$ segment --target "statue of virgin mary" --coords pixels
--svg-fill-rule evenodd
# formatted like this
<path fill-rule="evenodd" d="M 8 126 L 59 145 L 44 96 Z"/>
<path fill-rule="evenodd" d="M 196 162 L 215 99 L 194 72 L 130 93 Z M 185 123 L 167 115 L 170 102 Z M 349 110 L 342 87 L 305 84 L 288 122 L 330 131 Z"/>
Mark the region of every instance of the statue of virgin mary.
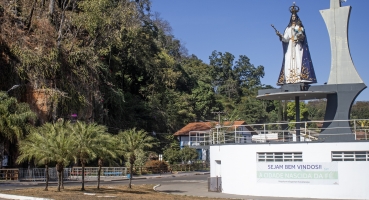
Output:
<path fill-rule="evenodd" d="M 300 19 L 297 14 L 299 7 L 294 4 L 290 8 L 291 16 L 289 24 L 285 30 L 283 35 L 277 31 L 277 34 L 282 42 L 284 55 L 282 66 L 278 80 L 277 85 L 289 84 L 300 83 L 305 83 L 309 84 L 313 83 L 317 83 L 316 77 L 311 58 L 307 41 L 306 32 L 304 27 Z"/>

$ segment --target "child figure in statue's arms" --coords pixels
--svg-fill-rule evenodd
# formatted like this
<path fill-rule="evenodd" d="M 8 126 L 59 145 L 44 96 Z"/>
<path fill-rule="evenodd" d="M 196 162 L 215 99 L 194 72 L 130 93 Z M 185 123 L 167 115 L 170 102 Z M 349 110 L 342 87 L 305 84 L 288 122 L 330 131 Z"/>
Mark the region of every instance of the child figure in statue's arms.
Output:
<path fill-rule="evenodd" d="M 304 32 L 304 28 L 299 24 L 301 23 L 297 23 L 294 27 L 294 29 L 295 35 L 294 40 L 297 44 L 297 42 L 302 42 L 305 38 Z"/>

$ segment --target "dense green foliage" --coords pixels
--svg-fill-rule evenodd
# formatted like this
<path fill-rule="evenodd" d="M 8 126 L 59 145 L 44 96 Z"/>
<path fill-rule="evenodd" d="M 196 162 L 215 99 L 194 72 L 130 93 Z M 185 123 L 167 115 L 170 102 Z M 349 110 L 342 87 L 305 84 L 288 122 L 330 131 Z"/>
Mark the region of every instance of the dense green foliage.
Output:
<path fill-rule="evenodd" d="M 33 128 L 32 123 L 36 121 L 36 114 L 32 111 L 27 103 L 18 103 L 17 99 L 13 97 L 9 97 L 9 95 L 5 92 L 0 92 L 0 148 L 2 149 L 0 155 L 0 160 L 3 160 L 4 156 L 8 156 L 10 158 L 9 165 L 11 166 L 15 164 L 15 160 L 18 153 L 17 145 L 18 141 L 22 140 Z"/>
<path fill-rule="evenodd" d="M 185 146 L 185 147 L 181 149 L 179 154 L 182 161 L 183 162 L 188 163 L 186 162 L 191 162 L 197 159 L 198 158 L 198 154 L 196 150 L 196 149 L 188 147 L 189 146 Z"/>
<path fill-rule="evenodd" d="M 31 161 L 33 158 L 36 163 L 41 164 L 49 165 L 51 163 L 56 163 L 56 169 L 58 173 L 58 190 L 59 192 L 62 182 L 62 176 L 63 168 L 69 164 L 75 154 L 74 148 L 76 147 L 75 138 L 71 137 L 69 121 L 66 125 L 62 120 L 53 124 L 47 123 L 40 127 L 32 131 L 24 140 L 20 141 L 19 148 L 21 155 L 19 156 L 17 161 L 20 163 L 27 160 Z M 45 189 L 47 191 L 47 184 Z"/>
<path fill-rule="evenodd" d="M 88 124 L 84 122 L 78 121 L 72 124 L 68 123 L 66 124 L 71 134 L 71 138 L 73 138 L 74 146 L 73 151 L 73 156 L 75 160 L 75 164 L 81 162 L 82 166 L 82 185 L 81 190 L 83 191 L 85 190 L 84 185 L 85 165 L 95 159 L 104 157 L 117 158 L 117 146 L 114 145 L 117 143 L 109 133 L 107 133 L 107 128 L 102 125 L 98 125 L 94 123 Z"/>
<path fill-rule="evenodd" d="M 173 133 L 191 121 L 216 119 L 212 111 L 223 111 L 249 123 L 268 121 L 265 104 L 255 100 L 257 90 L 263 87 L 260 79 L 265 75 L 263 66 L 255 67 L 247 56 L 241 55 L 238 60 L 229 52 L 225 53 L 214 51 L 209 58 L 210 64 L 205 63 L 194 55 L 188 55 L 184 46 L 172 34 L 169 24 L 151 11 L 149 0 L 130 1 L 126 0 L 73 0 L 47 0 L 39 1 L 17 0 L 15 4 L 4 0 L 0 2 L 1 9 L 1 45 L 2 56 L 0 60 L 4 66 L 1 77 L 8 81 L 0 85 L 1 89 L 6 90 L 15 84 L 28 85 L 21 90 L 19 89 L 13 94 L 20 98 L 25 95 L 32 95 L 33 90 L 50 89 L 54 92 L 48 103 L 48 120 L 54 121 L 60 118 L 69 118 L 72 113 L 78 114 L 78 119 L 91 121 L 108 126 L 110 132 L 136 127 L 150 132 Z M 22 99 L 30 103 L 31 99 Z"/>
<path fill-rule="evenodd" d="M 33 122 L 36 118 L 36 114 L 31 111 L 29 105 L 25 103 L 18 103 L 16 98 L 10 96 L 5 92 L 0 92 L 0 140 L 4 141 L 5 140 L 12 142 L 22 139 L 28 131 L 30 127 L 28 122 Z"/>
<path fill-rule="evenodd" d="M 308 113 L 308 118 L 311 120 L 323 120 L 324 118 L 326 106 L 326 100 L 316 100 L 314 101 L 309 101 L 306 105 L 306 106 Z"/>
<path fill-rule="evenodd" d="M 351 118 L 354 119 L 369 119 L 369 101 L 358 101 L 352 106 L 351 113 Z"/>
<path fill-rule="evenodd" d="M 20 141 L 19 145 L 20 155 L 17 160 L 18 163 L 34 161 L 38 165 L 45 165 L 47 169 L 51 163 L 56 163 L 56 169 L 58 173 L 58 192 L 62 184 L 61 175 L 64 167 L 74 160 L 75 164 L 82 163 L 82 186 L 81 190 L 84 190 L 84 169 L 86 164 L 93 160 L 99 159 L 99 178 L 101 172 L 102 160 L 113 159 L 117 159 L 122 156 L 128 161 L 131 173 L 135 162 L 141 162 L 141 167 L 147 160 L 144 150 L 152 147 L 156 144 L 154 139 L 142 130 L 130 129 L 125 131 L 121 131 L 118 135 L 114 137 L 106 132 L 107 128 L 102 125 L 98 125 L 94 123 L 87 124 L 84 122 L 79 121 L 72 123 L 69 121 L 58 120 L 55 124 L 47 123 L 37 128 L 33 129 L 25 139 Z M 48 187 L 48 178 L 47 178 L 45 191 Z M 131 187 L 131 178 L 128 186 Z M 99 181 L 97 186 L 99 190 Z"/>

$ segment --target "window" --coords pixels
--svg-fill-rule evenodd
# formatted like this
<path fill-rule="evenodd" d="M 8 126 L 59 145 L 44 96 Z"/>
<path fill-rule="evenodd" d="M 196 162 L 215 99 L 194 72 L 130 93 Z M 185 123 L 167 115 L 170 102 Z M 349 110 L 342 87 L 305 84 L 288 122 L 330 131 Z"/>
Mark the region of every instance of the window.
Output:
<path fill-rule="evenodd" d="M 341 152 L 332 152 L 332 161 L 369 161 L 369 152 L 367 151 L 345 151 Z"/>
<path fill-rule="evenodd" d="M 303 161 L 302 156 L 302 152 L 266 152 L 262 153 L 257 153 L 257 156 L 258 162 L 301 162 Z"/>

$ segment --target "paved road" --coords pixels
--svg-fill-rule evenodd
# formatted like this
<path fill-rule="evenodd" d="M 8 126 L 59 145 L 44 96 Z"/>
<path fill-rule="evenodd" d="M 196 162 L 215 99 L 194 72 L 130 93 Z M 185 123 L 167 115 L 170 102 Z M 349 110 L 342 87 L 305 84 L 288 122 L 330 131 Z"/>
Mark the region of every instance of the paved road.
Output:
<path fill-rule="evenodd" d="M 261 197 L 238 195 L 229 194 L 213 192 L 208 192 L 207 187 L 207 179 L 210 174 L 186 173 L 182 174 L 174 174 L 172 175 L 168 174 L 160 176 L 148 176 L 133 180 L 132 183 L 137 185 L 144 184 L 149 184 L 160 185 L 159 187 L 155 187 L 157 191 L 162 192 L 178 195 L 197 196 L 201 196 L 213 198 L 239 199 L 256 200 L 318 200 L 320 199 L 302 198 L 289 198 L 267 197 Z M 46 185 L 43 183 L 29 183 L 20 182 L 13 184 L 0 184 L 0 194 L 2 190 L 23 188 L 36 187 L 43 187 Z M 128 180 L 119 179 L 117 180 L 102 181 L 101 184 L 105 185 L 128 184 Z M 66 182 L 64 186 L 79 185 L 82 183 L 73 181 L 74 182 Z M 86 182 L 85 185 L 96 185 L 96 182 Z M 55 185 L 55 183 L 51 183 L 51 185 Z"/>
<path fill-rule="evenodd" d="M 191 176 L 187 178 L 171 179 L 163 179 L 159 182 L 161 185 L 155 189 L 158 191 L 178 195 L 196 196 L 200 196 L 214 198 L 238 199 L 257 200 L 321 200 L 323 199 L 301 198 L 297 198 L 275 197 L 261 197 L 241 195 L 237 195 L 229 194 L 214 192 L 208 192 L 208 186 L 207 179 L 210 175 L 197 175 L 195 176 Z"/>
<path fill-rule="evenodd" d="M 147 184 L 151 184 L 155 185 L 162 184 L 170 180 L 177 180 L 181 181 L 192 180 L 207 180 L 208 175 L 195 175 L 195 173 L 184 173 L 180 174 L 170 174 L 158 175 L 139 177 L 133 177 L 132 184 L 138 184 L 136 185 Z M 8 183 L 0 183 L 0 190 L 10 190 L 24 188 L 45 187 L 45 182 L 10 182 Z M 121 185 L 128 184 L 129 180 L 125 178 L 119 178 L 121 179 L 102 180 L 100 184 L 103 185 Z M 66 186 L 76 186 L 81 185 L 81 181 L 67 181 L 63 184 Z M 95 185 L 98 183 L 95 181 L 86 181 L 84 185 Z M 53 186 L 58 184 L 55 182 L 50 182 L 49 185 Z"/>

